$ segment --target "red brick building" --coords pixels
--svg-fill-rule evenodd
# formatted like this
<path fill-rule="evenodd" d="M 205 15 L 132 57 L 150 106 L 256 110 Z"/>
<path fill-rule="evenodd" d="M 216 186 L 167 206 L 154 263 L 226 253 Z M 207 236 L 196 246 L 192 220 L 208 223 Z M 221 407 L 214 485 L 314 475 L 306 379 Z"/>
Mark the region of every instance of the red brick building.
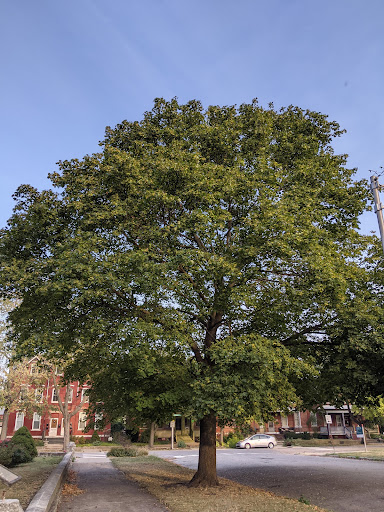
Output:
<path fill-rule="evenodd" d="M 51 371 L 43 386 L 35 389 L 36 411 L 28 414 L 22 410 L 11 410 L 9 416 L 7 428 L 7 438 L 12 437 L 15 431 L 22 426 L 26 426 L 30 431 L 33 437 L 37 439 L 55 439 L 64 437 L 64 426 L 63 415 L 59 406 L 59 396 L 63 404 L 65 403 L 67 388 L 60 385 L 61 374 L 60 371 Z M 70 418 L 70 435 L 91 438 L 94 430 L 84 431 L 87 424 L 87 415 L 89 404 L 87 393 L 89 386 L 81 384 L 77 381 L 70 383 L 70 387 L 68 395 L 68 412 L 71 413 L 78 409 L 76 413 Z M 31 374 L 39 371 L 38 360 L 36 357 L 28 362 L 28 367 Z M 97 430 L 101 439 L 110 436 L 110 426 L 109 425 L 101 431 Z"/>

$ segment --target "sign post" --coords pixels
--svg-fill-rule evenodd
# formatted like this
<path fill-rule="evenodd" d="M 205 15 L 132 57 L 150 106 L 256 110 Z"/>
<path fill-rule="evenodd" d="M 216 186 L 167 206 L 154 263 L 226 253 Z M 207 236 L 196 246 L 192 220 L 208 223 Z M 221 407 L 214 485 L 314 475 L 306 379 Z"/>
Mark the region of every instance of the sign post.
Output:
<path fill-rule="evenodd" d="M 329 438 L 330 438 L 333 449 L 334 453 L 335 452 L 335 448 L 333 443 L 333 439 L 331 431 L 331 427 L 330 426 L 332 423 L 332 417 L 330 414 L 326 414 L 325 416 L 325 420 L 327 425 Z"/>
<path fill-rule="evenodd" d="M 173 420 L 170 422 L 171 432 L 171 448 L 173 451 L 174 447 L 174 434 L 175 424 L 175 420 Z"/>

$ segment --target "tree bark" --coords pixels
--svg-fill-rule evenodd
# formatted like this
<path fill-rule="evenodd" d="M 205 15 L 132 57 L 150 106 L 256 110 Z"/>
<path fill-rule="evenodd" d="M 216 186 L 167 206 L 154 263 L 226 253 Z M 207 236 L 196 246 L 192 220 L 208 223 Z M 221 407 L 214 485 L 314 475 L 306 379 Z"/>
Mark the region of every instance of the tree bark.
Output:
<path fill-rule="evenodd" d="M 151 422 L 150 431 L 149 448 L 153 448 L 154 446 L 155 434 L 156 426 L 155 422 Z"/>
<path fill-rule="evenodd" d="M 64 433 L 63 446 L 64 452 L 67 453 L 69 449 L 70 437 L 70 420 L 68 412 L 66 413 L 68 414 L 63 415 L 63 421 Z"/>
<path fill-rule="evenodd" d="M 8 409 L 5 409 L 3 417 L 3 421 L 1 433 L 0 438 L 1 441 L 5 440 L 7 435 L 8 422 L 9 418 L 9 414 L 10 414 Z"/>
<path fill-rule="evenodd" d="M 200 435 L 199 458 L 198 469 L 189 484 L 192 487 L 211 487 L 219 485 L 216 470 L 216 415 L 213 413 L 208 414 L 200 422 Z"/>

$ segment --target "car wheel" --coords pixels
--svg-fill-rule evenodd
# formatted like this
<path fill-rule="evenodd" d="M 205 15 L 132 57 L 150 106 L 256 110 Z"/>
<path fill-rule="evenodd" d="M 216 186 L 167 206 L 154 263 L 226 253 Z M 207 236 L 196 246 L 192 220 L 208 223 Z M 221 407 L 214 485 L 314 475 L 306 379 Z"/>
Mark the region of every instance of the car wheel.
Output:
<path fill-rule="evenodd" d="M 268 444 L 268 448 L 273 449 L 275 445 L 273 444 L 275 443 L 271 442 Z"/>
<path fill-rule="evenodd" d="M 246 449 L 250 449 L 251 447 L 252 446 L 248 443 L 246 443 L 245 446 Z"/>

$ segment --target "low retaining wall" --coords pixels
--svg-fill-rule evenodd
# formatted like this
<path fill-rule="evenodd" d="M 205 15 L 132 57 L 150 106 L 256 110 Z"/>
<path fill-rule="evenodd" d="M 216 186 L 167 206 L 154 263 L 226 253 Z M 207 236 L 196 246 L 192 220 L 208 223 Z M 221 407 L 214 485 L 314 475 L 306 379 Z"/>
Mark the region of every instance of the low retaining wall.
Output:
<path fill-rule="evenodd" d="M 30 503 L 25 512 L 55 512 L 57 507 L 58 498 L 71 461 L 74 453 L 71 451 L 65 455 L 63 459 L 53 471 L 40 489 Z"/>

